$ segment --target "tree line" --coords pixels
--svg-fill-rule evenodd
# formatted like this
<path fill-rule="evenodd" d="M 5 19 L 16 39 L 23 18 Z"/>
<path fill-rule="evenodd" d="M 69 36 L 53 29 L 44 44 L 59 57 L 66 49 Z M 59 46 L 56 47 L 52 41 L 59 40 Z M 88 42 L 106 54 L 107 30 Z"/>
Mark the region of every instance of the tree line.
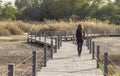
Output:
<path fill-rule="evenodd" d="M 96 19 L 103 21 L 106 21 L 110 23 L 117 24 L 119 25 L 120 23 L 120 0 L 15 0 L 15 7 L 14 7 L 9 4 L 8 4 L 3 7 L 1 5 L 0 10 L 0 19 L 4 19 L 21 20 L 26 20 L 39 21 L 43 21 L 45 19 L 52 19 L 57 20 L 62 19 L 69 20 L 71 16 L 75 15 L 80 20 L 84 20 L 88 18 L 93 19 L 93 18 Z"/>

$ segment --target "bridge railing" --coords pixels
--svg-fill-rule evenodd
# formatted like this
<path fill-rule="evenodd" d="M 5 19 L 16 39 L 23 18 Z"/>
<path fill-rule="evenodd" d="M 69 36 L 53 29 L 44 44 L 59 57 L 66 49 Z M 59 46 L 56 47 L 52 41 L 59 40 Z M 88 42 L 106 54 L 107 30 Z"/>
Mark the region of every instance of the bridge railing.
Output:
<path fill-rule="evenodd" d="M 44 39 L 44 44 L 45 46 L 43 50 L 44 50 L 44 54 L 43 56 L 44 62 L 43 62 L 45 67 L 46 65 L 47 67 L 46 61 L 47 63 L 47 53 L 46 53 L 48 45 L 49 46 L 51 46 L 50 55 L 51 58 L 53 58 L 53 49 L 54 49 L 56 53 L 58 48 L 59 49 L 61 45 L 62 47 L 62 35 L 65 39 L 67 37 L 66 32 L 65 35 L 55 31 L 51 32 L 52 31 L 42 31 L 38 33 L 29 33 L 28 36 L 28 42 L 36 42 L 37 40 L 41 41 L 42 36 Z M 27 61 L 31 59 L 32 59 L 31 62 L 32 60 L 32 64 L 28 65 L 30 66 L 26 68 L 28 69 L 26 70 L 23 72 L 22 72 L 21 76 L 24 76 L 26 72 L 30 70 L 31 68 L 32 73 L 31 71 L 32 76 L 36 76 L 36 71 L 37 61 L 38 59 L 36 55 L 36 51 L 33 51 L 31 56 L 27 58 L 15 66 L 14 64 L 9 64 L 8 67 L 8 71 L 4 74 L 1 76 L 6 76 L 8 73 L 8 76 L 15 76 L 15 69 L 26 62 Z M 92 42 L 92 37 L 95 37 L 101 35 L 99 34 L 94 35 L 96 34 L 87 34 L 86 37 L 86 45 L 90 51 L 89 52 L 91 55 L 92 53 L 92 59 L 96 59 L 97 61 L 97 68 L 101 67 L 100 66 L 100 53 L 101 55 L 100 47 L 101 46 L 97 45 L 97 50 L 95 50 L 96 46 L 95 44 L 96 44 L 93 40 Z M 104 54 L 104 75 L 107 76 L 108 74 L 108 64 L 109 66 L 108 62 L 111 62 L 112 66 L 113 64 L 120 72 L 119 68 L 109 56 L 108 58 L 108 54 L 106 51 Z M 72 35 L 73 41 L 75 41 L 75 36 L 76 35 L 72 34 L 68 35 L 70 36 Z M 47 43 L 46 40 L 47 38 L 50 39 L 50 43 Z M 64 36 L 66 35 L 66 37 Z M 95 55 L 96 53 L 96 57 Z"/>
<path fill-rule="evenodd" d="M 19 67 L 24 64 L 28 61 L 32 59 L 33 60 L 35 60 L 31 62 L 33 63 L 29 65 L 26 70 L 24 70 L 21 74 L 21 76 L 24 76 L 25 73 L 32 68 L 33 71 L 35 67 L 36 69 L 36 64 L 35 66 L 36 62 L 36 51 L 33 51 L 33 52 L 32 56 L 29 57 L 19 63 L 20 64 L 15 65 L 14 63 L 10 63 L 8 66 L 8 71 L 1 76 L 15 76 L 15 70 Z M 34 74 L 34 72 L 32 73 Z M 33 75 L 33 76 L 34 76 L 35 75 Z"/>
<path fill-rule="evenodd" d="M 119 68 L 113 60 L 113 59 L 110 58 L 108 54 L 108 52 L 104 51 L 106 52 L 101 52 L 100 47 L 102 46 L 96 45 L 96 42 L 91 39 L 95 37 L 108 36 L 120 36 L 120 34 L 118 33 L 116 33 L 112 34 L 114 33 L 109 33 L 97 34 L 93 33 L 95 34 L 89 34 L 87 33 L 85 37 L 86 37 L 86 46 L 88 47 L 90 55 L 91 53 L 92 55 L 92 59 L 96 59 L 97 63 L 96 67 L 99 68 L 100 68 L 100 65 L 103 65 L 102 68 L 104 71 L 104 76 L 108 76 L 109 74 L 109 73 L 113 75 L 114 73 L 113 69 L 111 73 L 111 69 L 109 69 L 109 65 L 112 64 L 112 66 L 116 66 L 114 68 L 118 70 L 119 72 L 120 70 Z M 53 38 L 54 40 L 55 38 L 57 42 L 57 46 L 59 49 L 60 45 L 60 40 L 63 40 L 60 38 L 63 38 L 63 36 L 65 41 L 67 37 L 68 38 L 71 37 L 73 41 L 74 44 L 75 42 L 75 34 L 66 34 L 68 33 L 60 34 L 58 31 L 55 35 L 54 33 L 54 36 L 52 34 L 51 35 L 48 35 L 45 34 L 45 31 L 43 37 L 46 38 L 46 35 L 49 39 L 50 37 L 48 37 L 51 36 L 52 35 L 52 36 L 51 38 Z M 105 49 L 103 50 L 107 50 L 109 49 Z M 52 39 L 50 40 L 52 41 Z"/>
<path fill-rule="evenodd" d="M 22 70 L 22 74 L 21 72 L 20 76 L 26 76 L 26 72 L 30 71 L 32 72 L 28 75 L 36 76 L 36 72 L 37 70 L 36 66 L 38 65 L 37 62 L 38 59 L 39 61 L 39 58 L 43 57 L 43 65 L 40 66 L 47 66 L 47 54 L 48 46 L 50 46 L 50 58 L 53 58 L 53 54 L 54 52 L 57 53 L 57 49 L 60 49 L 60 45 L 61 47 L 62 45 L 60 38 L 61 39 L 60 33 L 59 35 L 56 31 L 56 33 L 52 32 L 47 32 L 49 31 L 45 32 L 41 32 L 41 35 L 40 35 L 37 33 L 30 33 L 28 36 L 28 38 L 32 39 L 28 41 L 34 42 L 38 40 L 42 42 L 41 40 L 42 36 L 44 39 L 44 43 L 43 41 L 44 45 L 44 48 L 41 50 L 44 50 L 44 55 L 43 55 L 39 57 L 37 55 L 36 51 L 33 51 L 31 56 L 20 62 L 19 64 L 15 65 L 14 63 L 10 63 L 8 66 L 8 71 L 1 76 L 15 76 L 16 69 L 19 67 L 25 67 L 20 65 L 22 65 L 28 61 L 32 61 L 32 63 L 27 66 L 25 70 Z M 46 39 L 48 38 L 50 41 L 49 42 L 51 43 L 47 43 Z M 53 37 L 56 36 L 55 38 Z"/>
<path fill-rule="evenodd" d="M 37 53 L 37 51 L 33 51 L 31 56 L 30 56 L 22 61 L 16 65 L 14 63 L 10 63 L 8 66 L 8 71 L 7 71 L 3 74 L 1 75 L 4 76 L 14 76 L 18 75 L 21 76 L 25 76 L 29 75 L 32 76 L 36 76 L 37 68 L 40 69 L 40 67 L 44 66 L 45 68 L 47 66 L 47 62 L 48 58 L 46 57 L 48 57 L 47 53 L 48 49 L 48 45 L 46 43 L 43 49 L 42 49 L 44 52 L 44 54 L 39 56 L 37 56 L 38 51 Z M 19 67 L 23 68 L 22 67 L 26 69 L 19 69 L 23 71 L 19 73 L 20 74 L 16 73 L 19 68 Z M 51 52 L 51 49 L 55 49 L 52 47 L 50 50 L 50 54 L 51 54 L 50 57 L 53 58 L 53 51 Z M 42 63 L 38 63 L 41 58 L 44 58 L 42 60 L 44 61 Z M 26 66 L 28 67 L 26 67 L 23 65 L 27 63 L 30 63 Z"/>
<path fill-rule="evenodd" d="M 104 76 L 119 76 L 120 74 L 120 67 L 119 63 L 120 65 L 119 56 L 120 54 L 114 50 L 111 50 L 112 48 L 103 42 L 97 42 L 93 40 L 92 41 L 92 37 L 89 37 L 86 42 L 86 46 L 88 47 L 90 55 L 91 53 L 92 55 L 92 59 L 96 59 L 97 63 L 96 67 L 99 68 L 101 68 L 104 72 Z M 111 55 L 111 51 L 113 51 L 112 53 Z M 118 49 L 117 51 L 119 51 Z M 115 52 L 115 56 L 114 54 Z M 116 56 L 118 57 L 115 57 Z"/>

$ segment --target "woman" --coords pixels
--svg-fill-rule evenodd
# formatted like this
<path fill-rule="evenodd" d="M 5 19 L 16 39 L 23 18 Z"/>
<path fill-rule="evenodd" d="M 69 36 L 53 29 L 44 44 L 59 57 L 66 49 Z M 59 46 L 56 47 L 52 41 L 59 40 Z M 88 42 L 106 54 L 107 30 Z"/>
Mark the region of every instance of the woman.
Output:
<path fill-rule="evenodd" d="M 81 25 L 82 24 L 78 24 L 78 27 L 76 31 L 76 38 L 77 44 L 78 56 L 80 57 L 82 49 L 83 41 L 84 34 L 83 29 Z"/>

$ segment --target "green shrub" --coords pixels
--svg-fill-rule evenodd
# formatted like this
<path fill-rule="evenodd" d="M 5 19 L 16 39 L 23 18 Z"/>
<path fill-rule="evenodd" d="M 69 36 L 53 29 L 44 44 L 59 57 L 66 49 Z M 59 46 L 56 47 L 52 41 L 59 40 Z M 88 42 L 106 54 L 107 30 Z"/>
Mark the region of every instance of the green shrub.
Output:
<path fill-rule="evenodd" d="M 113 75 L 117 72 L 116 71 L 111 64 L 110 66 L 109 64 L 108 69 L 108 74 L 112 76 Z"/>

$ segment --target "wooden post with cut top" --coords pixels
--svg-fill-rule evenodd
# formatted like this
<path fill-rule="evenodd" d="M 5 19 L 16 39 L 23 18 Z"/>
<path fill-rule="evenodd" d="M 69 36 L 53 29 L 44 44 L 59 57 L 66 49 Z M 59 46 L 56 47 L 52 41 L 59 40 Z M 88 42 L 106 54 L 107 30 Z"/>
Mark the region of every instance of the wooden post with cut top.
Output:
<path fill-rule="evenodd" d="M 100 56 L 100 46 L 97 46 L 97 57 L 96 55 L 97 59 L 97 68 L 101 67 L 99 66 Z"/>
<path fill-rule="evenodd" d="M 92 42 L 92 38 L 91 36 L 89 41 L 90 53 L 89 51 L 90 55 L 92 51 L 92 44 L 91 46 Z"/>
<path fill-rule="evenodd" d="M 14 73 L 14 63 L 13 65 L 12 63 L 8 65 L 8 76 L 15 76 Z"/>
<path fill-rule="evenodd" d="M 53 32 L 51 30 L 51 58 L 53 58 Z"/>
<path fill-rule="evenodd" d="M 92 45 L 92 59 L 96 58 L 94 57 L 95 51 L 95 42 L 93 40 Z"/>
<path fill-rule="evenodd" d="M 33 51 L 32 56 L 33 54 L 32 63 L 32 76 L 36 76 L 36 64 L 37 62 L 36 61 L 37 57 L 36 59 L 37 55 L 36 57 L 36 51 Z"/>
<path fill-rule="evenodd" d="M 57 52 L 58 44 L 57 46 L 58 42 L 58 38 L 56 36 L 55 41 L 55 53 L 57 53 Z"/>
<path fill-rule="evenodd" d="M 104 76 L 108 76 L 108 53 L 106 51 L 104 54 Z"/>
<path fill-rule="evenodd" d="M 47 49 L 47 44 L 45 44 L 44 49 L 44 67 L 46 67 L 46 65 L 47 59 L 46 59 L 47 57 L 46 53 Z"/>
<path fill-rule="evenodd" d="M 44 41 L 46 44 L 46 32 L 44 30 Z"/>

